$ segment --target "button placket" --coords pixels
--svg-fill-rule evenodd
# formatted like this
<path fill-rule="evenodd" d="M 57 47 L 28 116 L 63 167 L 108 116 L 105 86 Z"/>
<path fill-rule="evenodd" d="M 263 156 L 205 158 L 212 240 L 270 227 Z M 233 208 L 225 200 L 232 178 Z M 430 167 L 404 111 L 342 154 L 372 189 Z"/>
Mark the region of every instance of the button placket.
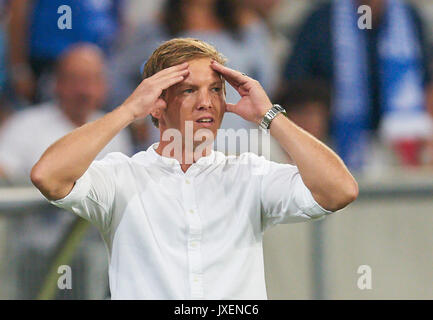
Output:
<path fill-rule="evenodd" d="M 188 225 L 187 247 L 189 266 L 189 273 L 190 293 L 192 298 L 203 298 L 203 284 L 201 248 L 202 228 L 200 217 L 198 213 L 197 207 L 194 194 L 194 178 L 185 178 L 183 186 L 183 198 L 186 211 L 186 217 Z"/>

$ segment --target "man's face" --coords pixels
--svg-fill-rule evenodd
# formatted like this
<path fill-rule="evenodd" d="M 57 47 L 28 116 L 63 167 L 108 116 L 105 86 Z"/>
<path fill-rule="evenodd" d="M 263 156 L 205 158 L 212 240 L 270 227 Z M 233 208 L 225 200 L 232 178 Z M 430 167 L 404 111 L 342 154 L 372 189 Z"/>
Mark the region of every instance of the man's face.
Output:
<path fill-rule="evenodd" d="M 101 107 L 106 97 L 106 82 L 103 63 L 99 57 L 86 53 L 79 52 L 72 55 L 65 59 L 61 66 L 57 76 L 57 81 L 56 92 L 63 110 L 73 118 L 85 118 L 91 112 Z"/>
<path fill-rule="evenodd" d="M 217 130 L 220 126 L 226 108 L 225 97 L 223 90 L 223 80 L 221 76 L 210 67 L 211 59 L 207 58 L 203 58 L 189 61 L 189 75 L 182 82 L 167 89 L 165 96 L 167 107 L 159 120 L 161 130 L 171 128 L 179 130 L 185 139 L 185 125 L 187 121 L 191 122 L 194 134 L 200 129 L 207 129 L 206 137 L 212 139 L 216 137 Z"/>

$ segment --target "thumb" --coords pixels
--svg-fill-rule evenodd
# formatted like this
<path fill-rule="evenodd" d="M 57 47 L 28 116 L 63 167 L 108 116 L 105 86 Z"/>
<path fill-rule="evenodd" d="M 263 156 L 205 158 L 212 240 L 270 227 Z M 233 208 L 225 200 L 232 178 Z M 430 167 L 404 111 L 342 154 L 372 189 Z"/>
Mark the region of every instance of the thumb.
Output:
<path fill-rule="evenodd" d="M 236 106 L 235 104 L 227 103 L 226 104 L 226 111 L 236 113 Z"/>

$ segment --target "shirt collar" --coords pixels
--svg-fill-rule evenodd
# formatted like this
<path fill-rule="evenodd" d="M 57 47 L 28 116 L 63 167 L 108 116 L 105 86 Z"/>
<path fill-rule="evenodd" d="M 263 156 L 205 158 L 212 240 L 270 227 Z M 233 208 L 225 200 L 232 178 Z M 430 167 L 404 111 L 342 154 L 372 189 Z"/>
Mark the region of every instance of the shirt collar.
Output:
<path fill-rule="evenodd" d="M 156 150 L 159 144 L 159 142 L 157 142 L 152 144 L 152 145 L 148 147 L 147 152 L 154 160 L 156 160 L 163 165 L 167 167 L 179 167 L 180 169 L 180 164 L 178 160 L 173 158 L 163 156 L 157 153 Z M 215 150 L 211 150 L 210 154 L 207 156 L 200 157 L 196 162 L 192 164 L 191 168 L 187 170 L 189 171 L 194 166 L 204 167 L 212 165 L 216 160 Z"/>

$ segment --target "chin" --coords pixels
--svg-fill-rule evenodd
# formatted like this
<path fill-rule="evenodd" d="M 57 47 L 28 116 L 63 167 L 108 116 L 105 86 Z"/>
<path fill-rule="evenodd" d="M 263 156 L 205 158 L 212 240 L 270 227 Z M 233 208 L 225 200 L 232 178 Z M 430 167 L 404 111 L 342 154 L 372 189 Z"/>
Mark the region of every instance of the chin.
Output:
<path fill-rule="evenodd" d="M 211 142 L 215 140 L 217 130 L 213 130 L 213 128 L 197 128 L 194 132 L 195 143 L 199 144 L 205 141 L 209 141 Z M 197 143 L 196 141 L 197 138 Z"/>

